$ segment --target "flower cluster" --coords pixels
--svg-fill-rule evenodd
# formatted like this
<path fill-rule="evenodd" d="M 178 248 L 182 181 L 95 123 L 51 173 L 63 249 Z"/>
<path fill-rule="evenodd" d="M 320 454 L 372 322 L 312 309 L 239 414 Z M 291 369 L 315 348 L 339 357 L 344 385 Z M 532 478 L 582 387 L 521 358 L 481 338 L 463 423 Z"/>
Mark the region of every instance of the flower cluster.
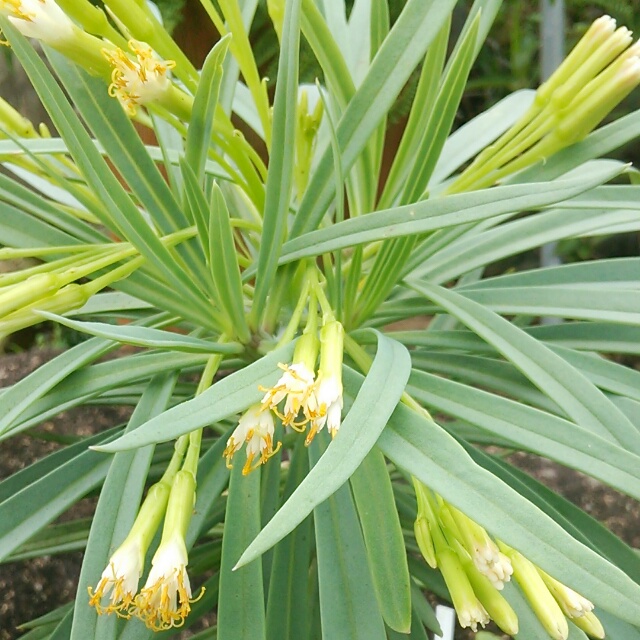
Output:
<path fill-rule="evenodd" d="M 325 428 L 334 438 L 340 428 L 343 403 L 342 380 L 343 340 L 344 329 L 337 320 L 326 321 L 320 332 L 320 348 L 315 331 L 306 332 L 298 339 L 291 364 L 278 364 L 284 372 L 272 388 L 260 388 L 265 392 L 261 404 L 250 407 L 240 419 L 238 425 L 228 440 L 224 453 L 229 467 L 235 453 L 246 443 L 246 462 L 243 469 L 245 475 L 266 462 L 280 448 L 280 443 L 274 448 L 275 415 L 282 421 L 282 425 L 303 433 L 308 429 L 305 443 L 309 445 L 317 433 Z M 320 363 L 317 376 L 314 367 L 320 350 Z"/>
<path fill-rule="evenodd" d="M 448 192 L 460 192 L 489 186 L 503 178 L 549 157 L 560 150 L 585 138 L 640 82 L 640 42 L 633 44 L 631 31 L 624 27 L 616 28 L 615 19 L 605 15 L 595 21 L 560 66 L 537 91 L 531 107 L 518 121 L 495 142 L 487 147 L 449 187 Z"/>
<path fill-rule="evenodd" d="M 202 597 L 204 590 L 194 599 L 186 570 L 188 555 L 184 537 L 189 523 L 195 498 L 195 479 L 190 471 L 183 469 L 177 472 L 170 487 L 168 481 L 161 481 L 151 488 L 126 539 L 114 553 L 102 574 L 95 591 L 89 586 L 90 605 L 95 607 L 98 614 L 114 613 L 122 618 L 139 617 L 149 629 L 159 631 L 181 626 L 189 613 L 192 603 Z M 165 519 L 161 542 L 152 560 L 152 566 L 144 586 L 138 594 L 139 580 L 142 574 L 145 556 L 163 515 Z M 102 603 L 108 597 L 108 604 Z"/>
<path fill-rule="evenodd" d="M 566 640 L 569 633 L 567 619 L 594 638 L 604 638 L 604 630 L 597 617 L 592 612 L 594 604 L 540 569 L 515 550 L 500 541 L 494 541 L 483 528 L 418 481 L 414 479 L 418 509 L 414 529 L 416 540 L 423 556 L 432 568 L 439 568 L 447 585 L 461 626 L 475 630 L 493 620 L 501 630 L 510 635 L 518 634 L 518 619 L 514 610 L 500 592 L 512 576 L 520 587 L 545 629 L 554 640 Z"/>
<path fill-rule="evenodd" d="M 149 44 L 133 39 L 128 42 L 132 55 L 115 45 L 109 38 L 118 43 L 119 34 L 114 33 L 104 38 L 94 36 L 80 28 L 54 0 L 0 0 L 0 13 L 6 15 L 11 23 L 25 36 L 37 39 L 57 49 L 94 75 L 98 75 L 111 80 L 108 90 L 110 96 L 118 99 L 129 116 L 135 116 L 138 106 L 160 103 L 167 109 L 184 113 L 184 103 L 189 100 L 183 93 L 175 88 L 170 77 L 170 72 L 177 64 L 171 60 L 161 60 Z"/>

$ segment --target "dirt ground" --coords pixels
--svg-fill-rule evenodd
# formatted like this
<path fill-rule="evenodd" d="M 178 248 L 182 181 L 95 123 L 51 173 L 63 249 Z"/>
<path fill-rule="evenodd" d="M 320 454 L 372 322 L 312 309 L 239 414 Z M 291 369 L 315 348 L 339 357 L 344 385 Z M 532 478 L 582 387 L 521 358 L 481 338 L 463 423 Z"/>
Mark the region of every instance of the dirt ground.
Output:
<path fill-rule="evenodd" d="M 73 599 L 82 559 L 80 551 L 52 557 L 47 557 L 0 565 L 0 640 L 15 640 L 21 636 L 17 626 Z M 634 547 L 640 547 L 640 506 L 636 501 L 606 487 L 588 477 L 532 455 L 517 453 L 510 460 L 581 507 Z M 124 408 L 94 407 L 83 407 L 66 412 L 42 425 L 34 433 L 49 437 L 53 435 L 88 435 L 121 423 L 127 419 L 130 410 Z M 0 480 L 56 449 L 59 445 L 41 438 L 24 434 L 0 443 Z M 11 385 L 54 355 L 50 350 L 35 350 L 12 355 L 5 355 L 0 358 L 0 387 Z M 74 516 L 91 514 L 93 501 L 85 500 L 75 507 Z"/>

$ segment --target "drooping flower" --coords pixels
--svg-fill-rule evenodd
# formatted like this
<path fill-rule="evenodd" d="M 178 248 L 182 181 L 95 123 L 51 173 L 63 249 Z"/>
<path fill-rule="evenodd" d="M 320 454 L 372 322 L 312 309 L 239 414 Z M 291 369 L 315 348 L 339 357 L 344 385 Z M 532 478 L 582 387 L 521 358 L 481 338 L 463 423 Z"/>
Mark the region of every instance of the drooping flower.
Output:
<path fill-rule="evenodd" d="M 307 445 L 312 441 L 316 434 L 326 426 L 332 437 L 336 435 L 340 427 L 343 404 L 342 371 L 344 330 L 341 324 L 335 319 L 325 323 L 321 331 L 320 339 L 321 344 L 319 373 L 315 388 L 316 414 L 311 421 L 311 427 L 306 439 Z"/>
<path fill-rule="evenodd" d="M 122 617 L 130 617 L 130 608 L 137 592 L 139 579 L 142 572 L 144 561 L 144 551 L 139 545 L 137 540 L 132 540 L 120 546 L 111 557 L 94 592 L 90 586 L 88 590 L 90 597 L 89 604 L 95 607 L 99 614 L 115 613 Z M 109 604 L 104 607 L 101 600 L 105 597 L 109 597 Z"/>
<path fill-rule="evenodd" d="M 284 426 L 290 426 L 299 431 L 303 430 L 305 425 L 317 414 L 317 406 L 314 390 L 315 375 L 314 370 L 318 352 L 318 339 L 315 329 L 304 333 L 298 340 L 294 351 L 292 364 L 288 365 L 280 363 L 279 367 L 284 372 L 274 386 L 270 388 L 259 388 L 266 393 L 262 400 L 262 408 L 274 411 L 281 419 Z M 278 406 L 283 401 L 285 402 L 283 411 L 278 410 Z"/>
<path fill-rule="evenodd" d="M 271 409 L 281 418 L 283 425 L 298 428 L 306 424 L 315 413 L 315 398 L 313 394 L 315 375 L 304 362 L 295 362 L 289 365 L 280 363 L 278 365 L 284 372 L 275 385 L 271 388 L 267 389 L 262 401 L 262 407 Z M 285 399 L 284 411 L 280 412 L 277 406 Z"/>
<path fill-rule="evenodd" d="M 152 567 L 144 587 L 136 597 L 131 612 L 142 620 L 148 628 L 158 631 L 181 626 L 191 609 L 191 604 L 203 596 L 204 589 L 198 597 L 193 598 L 190 582 L 186 569 L 188 562 L 188 555 L 185 540 L 186 531 L 189 525 L 195 499 L 195 478 L 190 471 L 183 469 L 177 473 L 172 485 L 167 507 L 161 542 L 152 560 Z"/>
<path fill-rule="evenodd" d="M 99 615 L 114 613 L 127 619 L 131 615 L 140 577 L 143 570 L 145 556 L 150 543 L 165 512 L 170 492 L 170 486 L 161 480 L 150 488 L 133 525 L 125 540 L 113 554 L 99 581 L 95 591 L 89 586 L 89 604 L 95 607 Z M 105 607 L 102 603 L 104 597 L 109 597 L 109 603 Z"/>
<path fill-rule="evenodd" d="M 121 48 L 103 49 L 103 54 L 113 67 L 109 95 L 118 99 L 128 114 L 132 116 L 136 113 L 137 106 L 149 104 L 164 95 L 171 86 L 169 70 L 175 67 L 176 62 L 169 60 L 160 60 L 148 44 L 131 39 L 128 46 L 135 55 L 135 60 Z"/>
<path fill-rule="evenodd" d="M 7 16 L 10 22 L 24 35 L 54 45 L 72 38 L 74 34 L 75 25 L 54 0 L 0 0 L 0 12 Z"/>
<path fill-rule="evenodd" d="M 193 598 L 189 579 L 186 569 L 188 561 L 188 556 L 184 541 L 180 536 L 176 536 L 160 545 L 152 561 L 152 567 L 144 587 L 135 599 L 135 614 L 143 620 L 147 627 L 157 631 L 181 626 L 191 609 L 190 605 L 197 599 Z"/>
<path fill-rule="evenodd" d="M 278 443 L 274 450 L 273 441 L 275 424 L 272 414 L 260 405 L 254 405 L 245 412 L 240 419 L 238 425 L 228 440 L 227 445 L 223 454 L 227 461 L 227 466 L 231 468 L 231 461 L 236 452 L 246 443 L 246 462 L 243 468 L 243 475 L 246 475 L 264 463 L 278 451 L 282 443 Z"/>

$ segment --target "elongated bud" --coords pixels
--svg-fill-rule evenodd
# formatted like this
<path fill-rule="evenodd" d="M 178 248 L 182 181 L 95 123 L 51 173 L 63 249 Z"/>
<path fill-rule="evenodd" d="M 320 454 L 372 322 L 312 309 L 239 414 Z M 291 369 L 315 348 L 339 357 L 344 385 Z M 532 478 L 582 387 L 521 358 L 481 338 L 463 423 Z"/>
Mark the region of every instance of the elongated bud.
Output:
<path fill-rule="evenodd" d="M 491 580 L 481 573 L 476 567 L 470 559 L 461 559 L 461 561 L 474 592 L 479 601 L 484 607 L 491 618 L 498 626 L 502 631 L 511 636 L 517 635 L 519 627 L 517 615 L 511 606 L 494 585 Z"/>
<path fill-rule="evenodd" d="M 515 550 L 510 548 L 503 544 L 499 543 L 502 552 L 510 558 L 513 568 L 513 576 L 522 590 L 536 615 L 547 632 L 553 640 L 566 640 L 569 632 L 568 623 L 561 609 L 545 584 L 535 565 Z"/>
<path fill-rule="evenodd" d="M 418 546 L 422 555 L 431 568 L 436 569 L 437 567 L 437 560 L 428 520 L 419 514 L 414 524 L 414 532 Z"/>
<path fill-rule="evenodd" d="M 591 637 L 601 640 L 605 638 L 605 631 L 600 621 L 593 612 L 589 612 L 577 618 L 571 618 L 571 621 L 579 628 Z"/>
<path fill-rule="evenodd" d="M 478 625 L 485 626 L 490 620 L 487 612 L 476 596 L 469 580 L 456 553 L 449 548 L 437 549 L 438 565 L 448 587 L 460 625 L 464 628 L 470 627 L 473 631 L 477 631 Z"/>
<path fill-rule="evenodd" d="M 61 279 L 55 274 L 45 273 L 34 275 L 23 281 L 0 290 L 0 317 L 7 315 L 38 300 L 47 296 L 61 286 Z"/>
<path fill-rule="evenodd" d="M 568 617 L 575 618 L 580 617 L 593 610 L 594 606 L 590 601 L 557 580 L 538 567 L 537 569 L 549 590 L 557 601 L 563 611 Z"/>

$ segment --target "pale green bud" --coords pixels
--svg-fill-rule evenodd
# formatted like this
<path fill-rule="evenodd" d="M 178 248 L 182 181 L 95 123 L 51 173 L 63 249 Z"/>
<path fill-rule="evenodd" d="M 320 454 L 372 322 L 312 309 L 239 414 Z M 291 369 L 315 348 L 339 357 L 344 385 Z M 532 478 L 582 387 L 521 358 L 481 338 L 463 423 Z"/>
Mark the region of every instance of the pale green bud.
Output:
<path fill-rule="evenodd" d="M 593 612 L 589 612 L 577 618 L 571 618 L 571 620 L 574 624 L 588 635 L 599 640 L 605 639 L 605 631 L 600 621 Z"/>
<path fill-rule="evenodd" d="M 578 68 L 585 63 L 594 52 L 611 37 L 615 30 L 616 22 L 607 14 L 594 21 L 588 30 L 561 64 L 545 83 L 541 85 L 536 93 L 535 101 L 540 106 L 544 106 L 548 101 L 553 93 L 560 87 L 564 85 Z"/>
<path fill-rule="evenodd" d="M 438 565 L 448 588 L 457 614 L 460 625 L 464 628 L 470 627 L 473 631 L 477 631 L 478 625 L 485 626 L 490 620 L 487 612 L 476 596 L 470 582 L 456 553 L 447 547 L 437 550 Z"/>
<path fill-rule="evenodd" d="M 38 300 L 45 297 L 61 286 L 61 279 L 56 274 L 46 273 L 34 275 L 19 283 L 9 286 L 0 291 L 0 317 L 5 316 Z"/>
<path fill-rule="evenodd" d="M 469 559 L 461 559 L 462 563 L 477 598 L 484 607 L 493 621 L 497 624 L 499 628 L 507 634 L 513 636 L 517 634 L 519 629 L 518 618 L 515 612 L 509 603 L 496 588 L 490 579 L 481 573 Z"/>
<path fill-rule="evenodd" d="M 566 615 L 572 618 L 578 618 L 593 610 L 594 606 L 590 601 L 582 596 L 572 589 L 563 584 L 548 574 L 538 567 L 538 571 L 543 579 L 546 585 Z"/>
<path fill-rule="evenodd" d="M 419 515 L 418 516 L 414 524 L 414 532 L 419 549 L 424 558 L 431 568 L 436 569 L 437 567 L 437 560 L 435 552 L 433 540 L 431 535 L 429 523 L 426 517 Z"/>
<path fill-rule="evenodd" d="M 545 584 L 535 565 L 515 550 L 499 542 L 502 552 L 510 558 L 513 569 L 513 576 L 522 590 L 536 615 L 547 632 L 553 640 L 566 640 L 569 632 L 568 623 L 561 609 Z"/>

